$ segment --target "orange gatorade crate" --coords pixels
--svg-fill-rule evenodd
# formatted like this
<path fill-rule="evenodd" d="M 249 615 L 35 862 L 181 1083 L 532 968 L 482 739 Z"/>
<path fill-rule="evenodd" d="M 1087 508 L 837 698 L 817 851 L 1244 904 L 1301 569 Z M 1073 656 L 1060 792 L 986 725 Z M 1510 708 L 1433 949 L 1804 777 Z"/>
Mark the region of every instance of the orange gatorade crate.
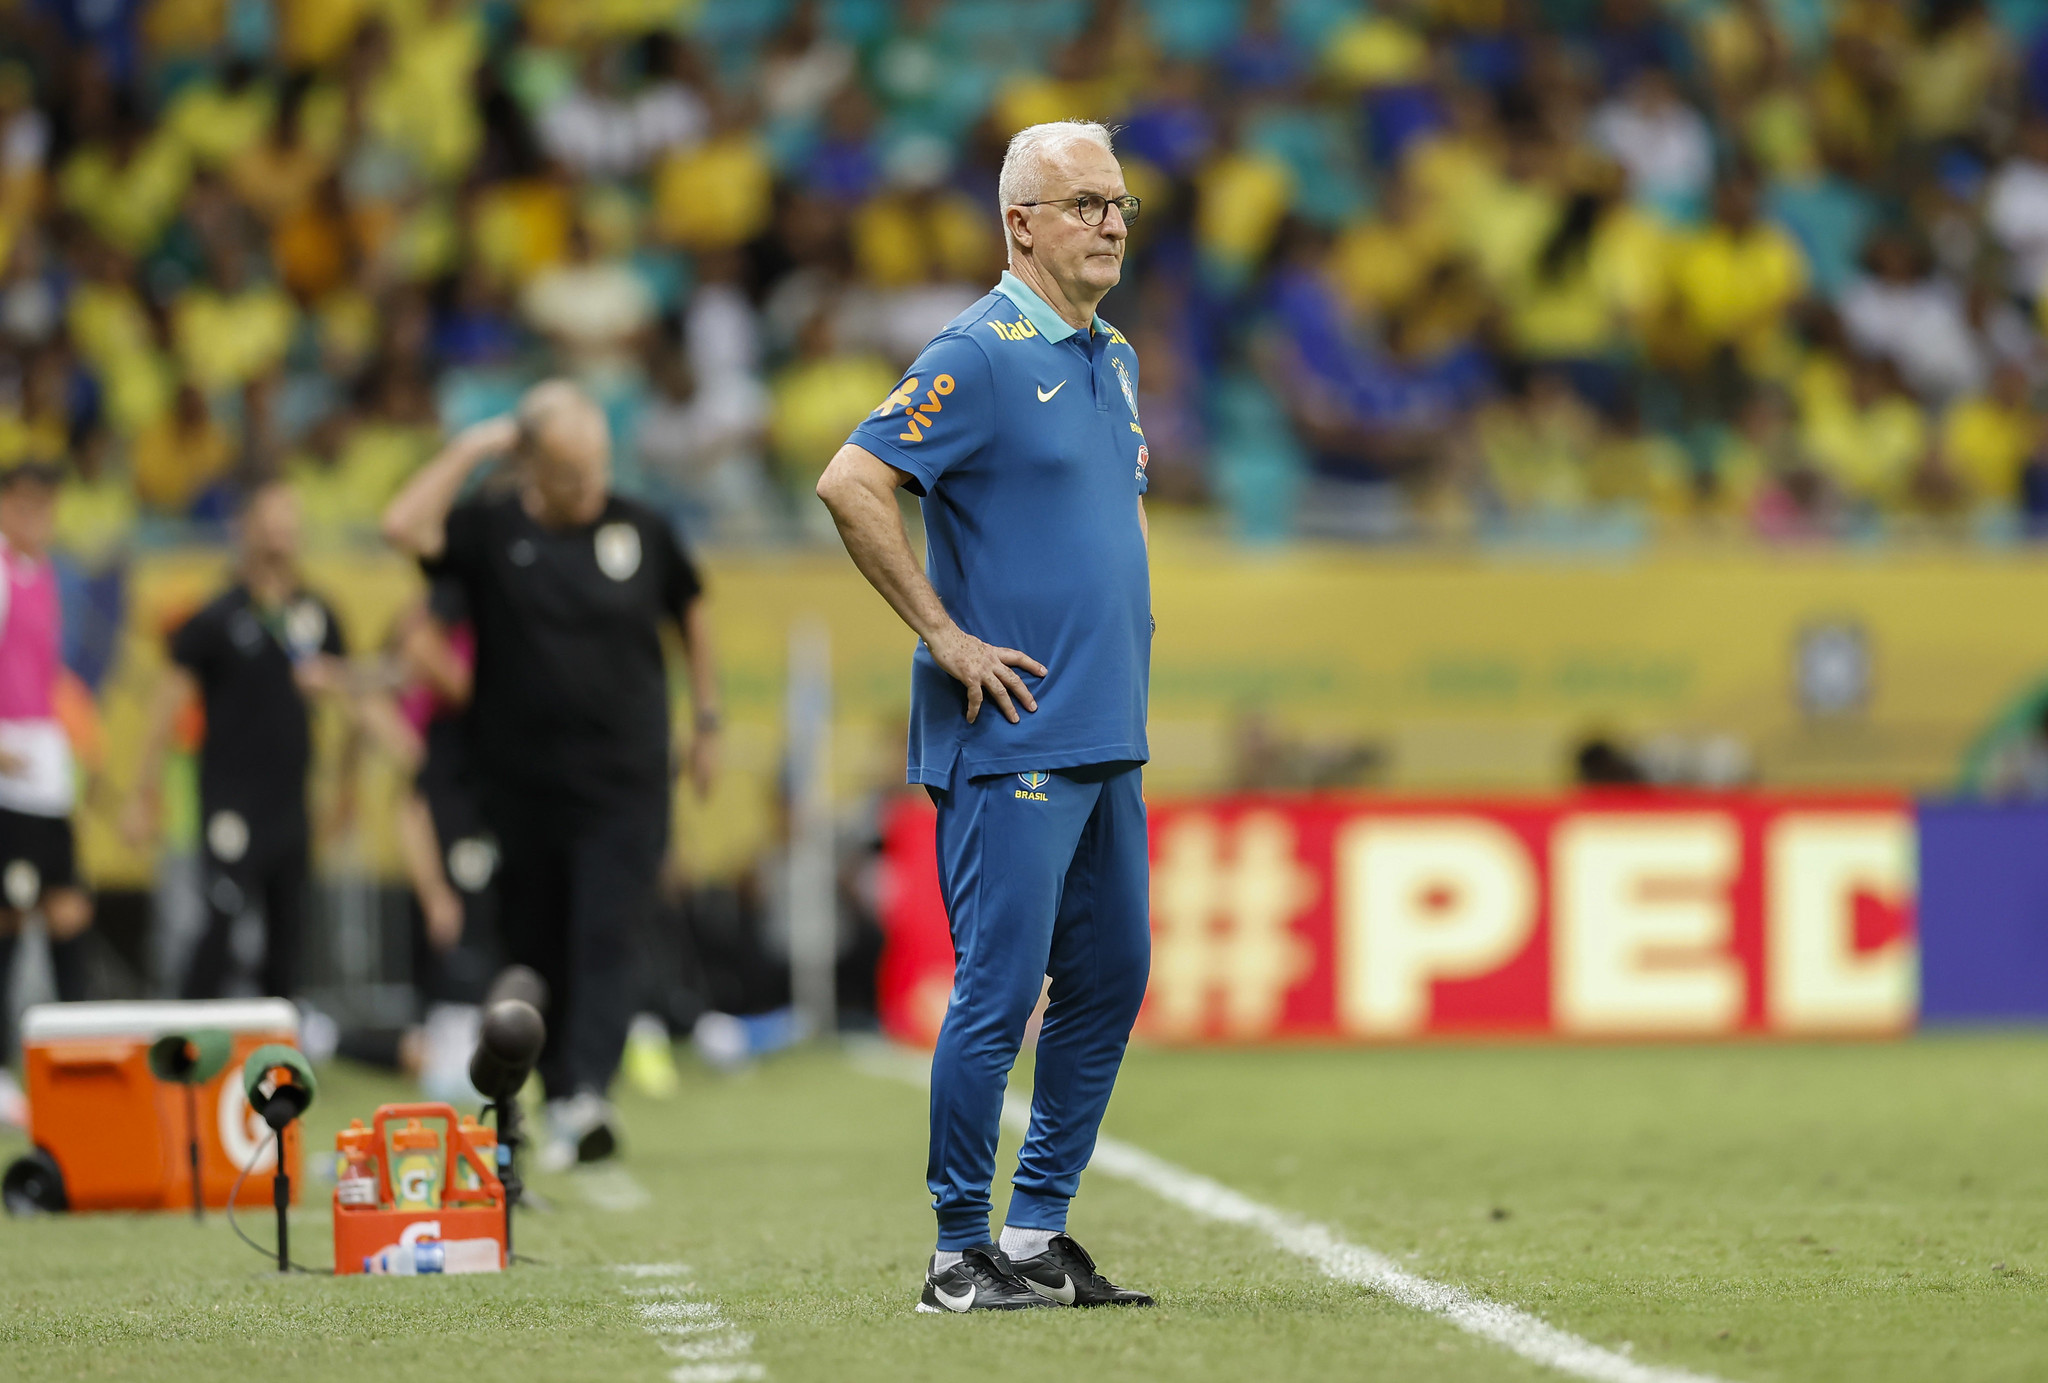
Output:
<path fill-rule="evenodd" d="M 296 1044 L 299 1019 L 294 1005 L 283 999 L 212 1001 L 151 1001 L 45 1004 L 28 1008 L 20 1026 L 32 1142 L 50 1154 L 61 1171 L 71 1209 L 189 1209 L 191 1202 L 186 1097 L 183 1087 L 156 1079 L 149 1066 L 148 1049 L 160 1037 L 211 1029 L 229 1034 L 232 1052 L 227 1065 L 196 1089 L 202 1196 L 207 1207 L 224 1207 L 239 1172 L 256 1160 L 236 1204 L 255 1208 L 271 1203 L 269 1129 L 248 1107 L 241 1080 L 241 1064 L 255 1048 L 271 1043 Z M 286 1169 L 298 1185 L 298 1129 L 288 1126 L 282 1140 Z"/>
<path fill-rule="evenodd" d="M 356 1120 L 337 1136 L 338 1174 L 333 1200 L 334 1273 L 452 1274 L 499 1271 L 505 1267 L 505 1191 L 495 1168 L 496 1136 L 442 1103 L 423 1102 L 380 1106 L 369 1129 Z"/>

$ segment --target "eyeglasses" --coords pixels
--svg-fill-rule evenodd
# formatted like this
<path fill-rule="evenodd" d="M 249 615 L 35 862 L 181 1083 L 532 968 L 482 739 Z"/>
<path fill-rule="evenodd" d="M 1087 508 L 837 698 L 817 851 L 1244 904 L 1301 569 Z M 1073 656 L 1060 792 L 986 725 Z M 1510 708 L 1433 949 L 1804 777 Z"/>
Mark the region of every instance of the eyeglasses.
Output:
<path fill-rule="evenodd" d="M 1017 203 L 1013 205 L 1027 207 L 1072 204 L 1083 223 L 1089 227 L 1101 226 L 1111 205 L 1116 208 L 1127 226 L 1137 220 L 1140 213 L 1141 200 L 1133 195 L 1107 199 L 1097 194 L 1083 194 L 1076 197 Z"/>

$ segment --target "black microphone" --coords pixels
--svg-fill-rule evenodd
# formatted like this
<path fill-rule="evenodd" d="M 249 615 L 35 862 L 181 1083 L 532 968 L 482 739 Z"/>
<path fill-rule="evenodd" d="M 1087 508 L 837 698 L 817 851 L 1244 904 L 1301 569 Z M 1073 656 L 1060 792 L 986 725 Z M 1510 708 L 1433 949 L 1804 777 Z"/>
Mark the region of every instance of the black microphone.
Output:
<path fill-rule="evenodd" d="M 470 1065 L 470 1081 L 477 1091 L 495 1103 L 514 1099 L 526 1082 L 545 1043 L 546 1029 L 542 1013 L 547 1003 L 547 986 L 537 973 L 524 966 L 510 966 L 495 979 L 487 993 L 479 1040 Z"/>
<path fill-rule="evenodd" d="M 287 1171 L 282 1140 L 283 1130 L 311 1106 L 318 1086 L 312 1066 L 299 1050 L 278 1043 L 259 1047 L 245 1060 L 242 1071 L 243 1089 L 250 1106 L 276 1134 L 276 1161 L 273 1176 L 273 1202 L 277 1233 L 277 1263 L 280 1274 L 290 1270 L 287 1211 L 290 1199 L 290 1175 Z M 229 1209 L 232 1224 L 232 1194 Z"/>
<path fill-rule="evenodd" d="M 506 1263 L 513 1262 L 513 1212 L 524 1193 L 518 1170 L 518 1154 L 524 1140 L 518 1096 L 531 1074 L 547 1039 L 543 1013 L 548 999 L 547 986 L 538 974 L 524 966 L 510 966 L 495 979 L 488 992 L 478 1042 L 469 1067 L 470 1083 L 490 1101 L 497 1125 L 499 1173 L 505 1191 L 504 1216 Z"/>
<path fill-rule="evenodd" d="M 515 1098 L 530 1076 L 545 1041 L 545 1023 L 538 1009 L 524 999 L 506 998 L 490 1005 L 483 1016 L 479 1040 L 469 1068 L 470 1081 L 477 1091 L 495 1103 Z"/>
<path fill-rule="evenodd" d="M 192 1032 L 168 1034 L 156 1041 L 148 1050 L 148 1065 L 157 1079 L 183 1086 L 187 1128 L 187 1155 L 194 1219 L 203 1220 L 203 1199 L 196 1087 L 212 1079 L 227 1063 L 231 1055 L 232 1037 L 225 1030 L 205 1029 Z"/>
<path fill-rule="evenodd" d="M 494 979 L 488 990 L 484 1001 L 487 1008 L 505 999 L 520 999 L 544 1013 L 548 1005 L 549 991 L 546 981 L 532 968 L 516 964 L 505 967 Z"/>

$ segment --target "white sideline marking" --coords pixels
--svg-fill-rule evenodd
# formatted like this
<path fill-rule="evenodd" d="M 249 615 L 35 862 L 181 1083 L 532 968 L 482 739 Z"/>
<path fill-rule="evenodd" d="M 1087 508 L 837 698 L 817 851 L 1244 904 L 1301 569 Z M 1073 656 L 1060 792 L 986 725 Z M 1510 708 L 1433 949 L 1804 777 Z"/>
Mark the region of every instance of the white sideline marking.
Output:
<path fill-rule="evenodd" d="M 684 1361 L 668 1373 L 670 1383 L 749 1383 L 769 1377 L 764 1366 L 745 1357 L 751 1350 L 755 1337 L 732 1327 L 714 1302 L 689 1299 L 695 1283 L 646 1285 L 622 1288 L 625 1295 L 637 1299 L 636 1310 L 646 1330 L 670 1359 Z M 634 1279 L 686 1278 L 692 1273 L 688 1265 L 677 1263 L 612 1265 L 615 1272 Z"/>
<path fill-rule="evenodd" d="M 714 1303 L 677 1300 L 672 1301 L 651 1301 L 639 1307 L 641 1318 L 652 1326 L 664 1322 L 704 1322 L 718 1314 Z M 690 1328 L 695 1329 L 706 1328 L 701 1323 Z"/>
<path fill-rule="evenodd" d="M 1331 1228 L 1254 1200 L 1218 1182 L 1115 1138 L 1100 1137 L 1090 1168 L 1128 1181 L 1201 1218 L 1258 1230 L 1280 1249 L 1308 1260 L 1327 1276 L 1366 1287 L 1411 1308 L 1443 1318 L 1456 1327 L 1540 1365 L 1596 1383 L 1723 1383 L 1713 1376 L 1677 1368 L 1644 1364 L 1549 1324 L 1527 1312 L 1409 1272 L 1379 1251 L 1346 1241 Z M 871 1074 L 929 1087 L 929 1067 L 923 1058 L 908 1053 L 871 1050 L 855 1054 L 855 1065 Z M 1020 1131 L 1028 1125 L 1029 1102 L 1015 1096 L 1005 1096 L 1003 1123 Z"/>
<path fill-rule="evenodd" d="M 643 1208 L 652 1203 L 652 1196 L 623 1166 L 609 1162 L 578 1169 L 571 1176 L 583 1199 L 595 1209 L 612 1212 L 626 1212 Z"/>

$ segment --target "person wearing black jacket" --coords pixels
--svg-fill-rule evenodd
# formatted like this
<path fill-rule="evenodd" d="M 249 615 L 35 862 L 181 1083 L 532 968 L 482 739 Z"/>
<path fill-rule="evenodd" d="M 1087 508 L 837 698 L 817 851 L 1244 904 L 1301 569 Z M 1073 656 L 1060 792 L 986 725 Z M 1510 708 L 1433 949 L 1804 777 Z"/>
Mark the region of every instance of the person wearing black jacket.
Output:
<path fill-rule="evenodd" d="M 670 526 L 652 509 L 610 492 L 609 441 L 604 414 L 580 389 L 553 380 L 528 391 L 515 416 L 482 421 L 458 434 L 390 503 L 382 520 L 385 536 L 435 578 L 460 584 L 476 633 L 476 664 L 468 726 L 479 798 L 501 851 L 500 922 L 508 960 L 534 967 L 549 983 L 548 1040 L 538 1067 L 549 1098 L 550 1130 L 542 1165 L 599 1160 L 614 1151 L 618 1132 L 605 1093 L 619 1065 L 638 988 L 634 946 L 655 906 L 657 876 L 669 838 L 672 765 L 669 682 L 660 629 L 670 623 L 680 634 L 694 709 L 692 735 L 680 754 L 701 794 L 714 774 L 718 732 L 717 683 L 697 571 Z M 456 503 L 471 475 L 501 457 L 512 464 L 513 486 Z"/>
<path fill-rule="evenodd" d="M 299 983 L 311 843 L 306 784 L 312 756 L 310 709 L 315 698 L 344 694 L 346 647 L 339 620 L 327 602 L 304 585 L 298 567 L 300 524 L 296 497 L 286 484 L 272 481 L 248 493 L 238 518 L 239 561 L 232 584 L 171 632 L 168 669 L 152 702 L 139 773 L 123 824 L 131 843 L 141 847 L 156 835 L 163 764 L 177 716 L 193 700 L 204 710 L 205 730 L 199 756 L 200 829 L 207 925 L 179 987 L 184 999 L 219 997 L 228 978 L 234 923 L 252 907 L 262 914 L 266 946 L 259 976 L 264 994 L 292 998 Z M 355 737 L 352 729 L 344 757 L 353 760 Z M 343 767 L 344 798 L 352 769 Z"/>

